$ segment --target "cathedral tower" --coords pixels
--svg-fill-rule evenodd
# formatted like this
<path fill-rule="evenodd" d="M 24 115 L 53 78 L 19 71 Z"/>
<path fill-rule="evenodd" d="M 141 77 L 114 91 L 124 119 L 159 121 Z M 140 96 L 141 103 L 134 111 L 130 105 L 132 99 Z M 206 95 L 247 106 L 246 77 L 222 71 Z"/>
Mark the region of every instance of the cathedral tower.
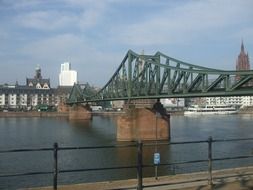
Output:
<path fill-rule="evenodd" d="M 246 55 L 243 42 L 242 40 L 241 47 L 241 51 L 239 55 L 238 56 L 236 63 L 236 69 L 237 71 L 244 70 L 250 70 L 250 66 L 248 52 Z"/>

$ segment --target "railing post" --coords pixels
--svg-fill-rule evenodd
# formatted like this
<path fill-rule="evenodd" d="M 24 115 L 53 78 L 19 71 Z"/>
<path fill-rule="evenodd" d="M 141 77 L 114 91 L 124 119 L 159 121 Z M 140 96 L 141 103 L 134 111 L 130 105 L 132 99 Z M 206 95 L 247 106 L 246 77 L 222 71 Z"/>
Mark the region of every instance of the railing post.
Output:
<path fill-rule="evenodd" d="M 142 190 L 143 186 L 143 182 L 142 169 L 143 162 L 142 159 L 142 151 L 143 143 L 140 141 L 138 141 L 137 146 L 138 151 L 137 164 L 137 171 L 138 185 L 137 190 Z"/>
<path fill-rule="evenodd" d="M 54 173 L 53 186 L 54 190 L 57 190 L 57 184 L 58 170 L 58 143 L 54 143 Z"/>
<path fill-rule="evenodd" d="M 213 142 L 211 135 L 208 140 L 208 184 L 210 188 L 211 190 L 212 188 L 213 183 L 212 178 L 212 140 Z"/>

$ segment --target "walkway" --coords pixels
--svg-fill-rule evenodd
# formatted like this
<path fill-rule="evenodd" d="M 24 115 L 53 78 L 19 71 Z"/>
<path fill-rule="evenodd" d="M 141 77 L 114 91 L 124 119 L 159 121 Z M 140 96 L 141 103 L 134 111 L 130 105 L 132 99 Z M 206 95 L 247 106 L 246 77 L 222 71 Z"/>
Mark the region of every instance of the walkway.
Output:
<path fill-rule="evenodd" d="M 167 176 L 159 177 L 158 181 L 153 178 L 145 178 L 143 181 L 144 186 L 148 186 L 142 189 L 146 190 L 174 190 L 178 189 L 183 190 L 206 190 L 210 189 L 207 180 L 208 176 L 206 172 L 198 172 L 200 173 L 186 174 L 182 174 L 171 176 Z M 245 167 L 243 168 L 239 168 L 222 170 L 214 171 L 213 174 L 214 182 L 213 189 L 216 190 L 253 190 L 253 167 Z M 112 190 L 121 189 L 136 189 L 137 179 L 131 179 L 129 180 L 124 180 L 104 182 L 67 185 L 59 186 L 58 189 L 61 190 L 105 190 L 114 189 Z M 42 188 L 31 188 L 28 190 L 52 190 L 52 187 L 44 187 Z M 152 186 L 157 185 L 156 188 Z"/>

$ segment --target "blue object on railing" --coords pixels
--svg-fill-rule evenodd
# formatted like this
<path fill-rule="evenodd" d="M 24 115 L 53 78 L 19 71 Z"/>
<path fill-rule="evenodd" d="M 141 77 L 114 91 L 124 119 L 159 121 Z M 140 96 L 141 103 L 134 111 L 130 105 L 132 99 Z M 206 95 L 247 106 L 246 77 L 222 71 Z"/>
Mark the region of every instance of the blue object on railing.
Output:
<path fill-rule="evenodd" d="M 154 164 L 156 165 L 160 164 L 160 153 L 154 153 Z"/>

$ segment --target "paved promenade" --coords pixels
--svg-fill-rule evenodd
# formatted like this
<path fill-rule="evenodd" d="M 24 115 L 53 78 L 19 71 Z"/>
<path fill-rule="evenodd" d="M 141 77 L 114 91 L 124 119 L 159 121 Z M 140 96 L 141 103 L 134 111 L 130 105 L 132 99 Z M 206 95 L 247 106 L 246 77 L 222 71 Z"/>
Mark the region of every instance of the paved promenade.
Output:
<path fill-rule="evenodd" d="M 205 172 L 198 172 L 200 173 L 184 174 L 169 176 L 163 176 L 158 178 L 158 181 L 154 178 L 144 178 L 143 180 L 144 190 L 174 190 L 178 189 L 185 190 L 207 190 L 211 188 L 208 184 L 208 174 Z M 218 190 L 253 190 L 253 167 L 245 167 L 243 168 L 239 168 L 213 171 L 213 189 Z M 99 190 L 112 189 L 116 190 L 130 189 L 136 189 L 137 179 L 132 179 L 130 180 L 125 180 L 102 182 L 94 183 L 90 183 L 70 185 L 59 186 L 58 189 L 61 190 Z M 52 187 L 42 187 L 40 188 L 31 188 L 28 190 L 52 190 Z"/>

